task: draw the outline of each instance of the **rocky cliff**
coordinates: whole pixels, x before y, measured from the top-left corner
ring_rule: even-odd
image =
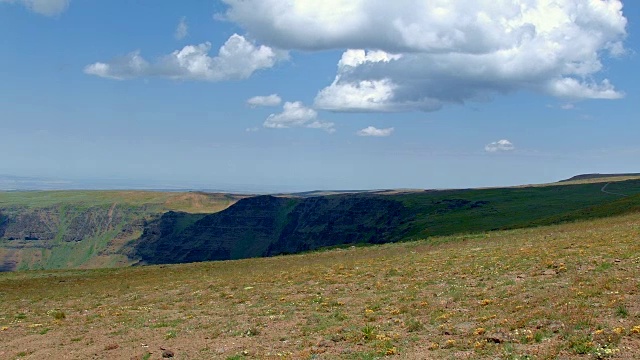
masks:
[[[27,192],[0,192],[0,272],[21,269],[45,269],[87,267],[105,267],[129,265],[138,261],[128,245],[142,234],[145,223],[160,216],[168,210],[181,210],[194,212],[211,213],[224,209],[243,197],[230,194],[191,192],[184,193],[135,191],[31,191]]]
[[[19,269],[58,268],[76,267],[85,265],[89,266],[94,262],[98,265],[109,265],[117,257],[121,264],[131,263],[121,251],[121,246],[112,246],[119,242],[124,243],[135,239],[142,231],[146,214],[143,209],[125,206],[112,206],[74,207],[57,205],[43,208],[14,207],[2,209],[0,216],[0,271],[7,271]],[[111,257],[106,264],[99,259]]]
[[[413,214],[400,202],[383,196],[349,195],[300,199],[262,196],[245,199],[224,211],[197,219],[191,214],[171,212],[163,215],[160,219],[148,223],[142,236],[136,243],[135,252],[145,263],[156,264],[235,259],[293,253],[337,245],[363,243],[379,243],[400,240],[406,227],[411,220]],[[182,229],[176,231],[180,223]]]

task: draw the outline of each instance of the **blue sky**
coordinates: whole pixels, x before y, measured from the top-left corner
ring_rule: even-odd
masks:
[[[93,180],[116,179],[138,183],[201,188],[255,188],[285,190],[397,188],[453,188],[550,182],[581,173],[640,172],[638,60],[640,3],[610,0],[516,1],[439,1],[410,0],[374,3],[363,0],[288,0],[160,1],[0,0],[0,134],[3,146],[0,155],[0,174],[52,178]]]

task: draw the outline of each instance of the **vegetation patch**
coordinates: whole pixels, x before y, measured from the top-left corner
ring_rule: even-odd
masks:
[[[314,253],[245,260],[93,270],[67,270],[0,273],[0,327],[4,352],[11,358],[93,358],[156,358],[169,348],[177,358],[252,359],[373,359],[392,358],[413,359],[494,358],[517,359],[580,359],[637,358],[640,354],[640,311],[638,297],[640,273],[640,213],[622,216],[536,228],[489,232],[478,236],[458,235],[411,242],[329,250]]]

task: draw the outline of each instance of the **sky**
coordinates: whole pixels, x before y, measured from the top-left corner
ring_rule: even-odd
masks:
[[[640,2],[627,0],[403,0],[395,1],[349,0],[222,0],[166,1],[144,0],[0,0],[0,175],[80,180],[84,183],[112,181],[162,187],[296,191],[322,189],[457,188],[546,183],[585,173],[640,172],[639,71]]]

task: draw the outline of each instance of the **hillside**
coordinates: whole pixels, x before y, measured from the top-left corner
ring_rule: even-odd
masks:
[[[161,359],[163,352],[171,351],[177,359],[431,359],[634,359],[640,358],[640,241],[640,214],[636,214],[536,228],[430,238],[426,240],[259,259],[92,270],[17,272],[0,274],[0,357],[10,359]]]
[[[135,262],[122,250],[125,245],[139,237],[146,221],[153,219],[170,210],[187,211],[194,213],[210,213],[222,210],[244,196],[225,194],[185,193],[136,191],[30,191],[28,192],[0,192],[0,271],[19,269],[122,266]]]
[[[596,173],[592,174],[585,174],[577,175],[565,180],[561,180],[560,182],[572,182],[579,181],[596,180],[600,182],[604,180],[611,181],[620,180],[620,179],[624,180],[634,178],[640,178],[640,173],[613,174],[605,174]]]
[[[411,211],[400,202],[392,198],[358,195],[304,198],[282,198],[270,196],[262,196],[244,199],[224,211],[203,217],[185,213],[166,212],[159,220],[147,224],[144,233],[135,245],[137,255],[146,263],[174,263],[247,258],[301,252],[330,246],[361,243],[382,243],[401,240],[405,237],[406,226],[413,218]]]
[[[602,192],[603,185],[599,183],[557,186],[410,192],[387,195],[366,193],[304,198],[283,198],[264,196],[244,199],[220,213],[204,216],[172,212],[148,223],[143,234],[135,244],[135,255],[145,263],[152,264],[223,260],[297,253],[331,246],[373,244],[431,238],[436,236],[530,227],[622,214],[640,210],[640,180],[631,180],[608,185],[607,189],[630,195],[623,197]]]
[[[520,187],[431,191],[386,191],[355,193],[341,193],[324,196],[295,195],[245,197],[236,195],[196,193],[92,191],[16,192],[0,193],[0,270],[116,267],[137,264],[153,264],[235,259],[296,253],[338,246],[362,245],[413,240],[456,234],[468,234],[553,224],[634,212],[640,208],[640,178],[613,182],[564,183],[553,185]]]

